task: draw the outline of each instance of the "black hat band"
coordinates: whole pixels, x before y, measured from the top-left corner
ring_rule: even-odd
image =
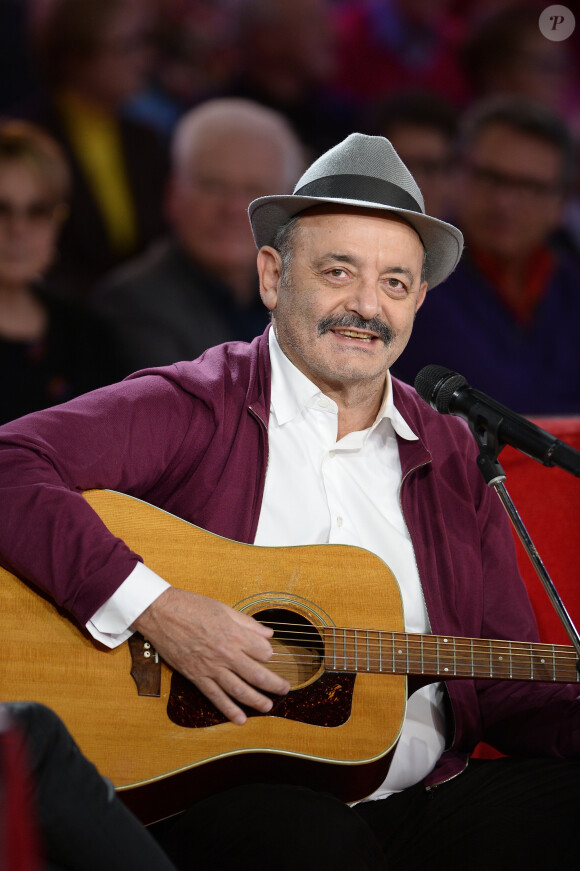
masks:
[[[400,208],[424,214],[419,204],[408,192],[391,182],[382,179],[364,175],[343,174],[323,177],[308,183],[293,192],[295,196],[304,196],[320,198],[341,199],[346,199],[370,202],[393,208]]]

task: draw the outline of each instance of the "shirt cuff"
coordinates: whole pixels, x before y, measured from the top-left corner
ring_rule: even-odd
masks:
[[[95,639],[110,648],[116,647],[128,639],[135,632],[131,628],[133,623],[170,585],[154,572],[139,561],[131,573],[115,592],[93,615],[86,625],[87,629]]]

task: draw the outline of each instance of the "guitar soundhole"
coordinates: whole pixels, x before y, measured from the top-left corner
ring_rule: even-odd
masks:
[[[286,678],[293,689],[306,685],[314,680],[321,670],[324,652],[322,639],[317,629],[302,615],[286,609],[272,608],[252,614],[260,622],[271,627],[275,631],[271,641],[274,653],[268,665],[272,670]]]
[[[330,672],[323,672],[323,641],[316,627],[300,614],[284,609],[272,608],[252,613],[255,618],[275,629],[272,644],[274,651],[270,666],[289,680],[292,689],[285,697],[271,695],[274,705],[269,714],[263,715],[250,708],[244,709],[249,717],[263,716],[283,718],[318,726],[335,727],[344,724],[351,715],[355,674]],[[178,725],[190,728],[201,728],[226,723],[226,719],[196,687],[179,673],[173,671],[167,710],[169,718]]]

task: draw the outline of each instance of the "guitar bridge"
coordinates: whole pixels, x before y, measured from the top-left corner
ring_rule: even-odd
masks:
[[[161,662],[158,654],[153,645],[140,634],[136,632],[128,641],[131,654],[131,674],[136,684],[139,696],[160,697],[161,693]]]

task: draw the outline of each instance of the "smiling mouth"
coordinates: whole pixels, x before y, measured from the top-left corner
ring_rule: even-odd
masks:
[[[355,339],[364,341],[369,343],[377,338],[376,336],[370,335],[367,333],[362,333],[355,330],[349,329],[334,329],[331,331],[340,335]]]
[[[321,320],[318,325],[318,335],[322,336],[327,332],[332,332],[347,339],[352,339],[370,344],[382,341],[387,347],[395,337],[391,328],[377,317],[366,320],[353,314],[346,314],[342,316],[329,316]]]

